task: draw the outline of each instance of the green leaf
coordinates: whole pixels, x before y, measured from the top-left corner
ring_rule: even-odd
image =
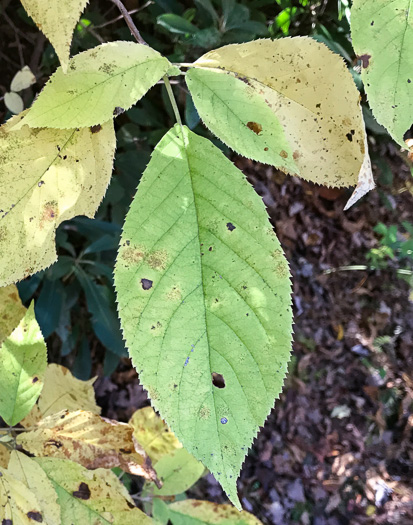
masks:
[[[154,405],[185,447],[215,475],[234,504],[240,507],[236,490],[236,479],[248,448],[267,416],[281,390],[290,354],[292,319],[290,304],[290,283],[288,266],[279,243],[271,228],[263,203],[238,169],[210,142],[184,128],[174,127],[159,143],[145,172],[125,222],[115,270],[115,283],[123,332],[130,354]]]
[[[202,476],[205,470],[203,464],[198,461],[185,449],[181,448],[168,455],[163,456],[154,466],[155,472],[164,485],[159,489],[154,486],[154,496],[167,496],[176,495],[186,491]]]
[[[351,12],[351,31],[354,48],[362,63],[362,77],[367,95],[374,115],[379,123],[386,127],[391,135],[402,147],[406,147],[403,137],[413,124],[413,8],[411,0],[354,0]]]
[[[273,165],[286,171],[295,173],[299,171],[293,158],[293,153],[285,135],[282,125],[277,117],[262,97],[247,83],[241,79],[222,71],[193,68],[186,73],[186,81],[199,114],[207,127],[225,143],[243,155],[258,161]]]
[[[170,62],[150,47],[132,42],[119,41],[104,44],[78,54],[70,60],[68,71],[65,75],[62,68],[58,68],[36,100],[28,114],[15,129],[19,129],[22,125],[27,124],[32,127],[45,127],[62,129],[93,126],[101,124],[128,109],[146,93],[168,70],[171,66]]]
[[[205,501],[193,500],[189,499],[187,500],[173,503],[162,509],[163,516],[167,512],[172,525],[263,525],[260,521],[251,514],[245,511],[239,512],[234,509],[231,505],[221,505]]]
[[[0,286],[20,280],[49,266],[57,260],[55,245],[55,232],[60,223],[77,215],[93,216],[101,201],[108,185],[111,176],[115,146],[115,135],[112,121],[102,126],[90,129],[53,130],[47,129],[33,130],[25,126],[19,131],[9,130],[22,117],[17,115],[0,128],[0,178],[1,182],[0,195]]]
[[[359,93],[350,74],[341,57],[334,54],[325,46],[308,37],[296,37],[274,40],[264,39],[246,43],[229,45],[207,53],[195,62],[196,67],[229,73],[253,89],[271,110],[283,128],[289,147],[281,146],[278,152],[284,150],[290,160],[290,150],[298,170],[289,172],[316,183],[337,187],[356,185],[361,172],[366,170],[367,160],[366,136],[359,99]],[[228,131],[228,119],[218,112],[213,130],[220,138],[225,134],[231,138],[230,148],[249,156],[249,151],[245,151],[243,135],[236,127]],[[255,102],[250,110],[246,104],[242,109],[250,113],[255,106]],[[201,108],[197,106],[200,116],[208,122],[202,113]],[[262,124],[258,119],[252,119],[252,123]],[[264,134],[264,128],[254,128]]]
[[[22,420],[30,411],[38,399],[43,386],[43,379],[47,364],[47,349],[42,335],[34,314],[34,305],[33,301],[26,314],[17,327],[3,343],[0,349],[0,415],[8,425],[14,426]]]
[[[32,17],[36,24],[50,41],[55,49],[64,70],[66,72],[68,63],[73,32],[80,17],[89,0],[66,0],[63,2],[60,0],[20,0],[29,15]]]
[[[107,469],[88,470],[80,465],[68,460],[52,458],[36,458],[35,461],[39,464],[53,485],[58,497],[58,502],[61,508],[61,517],[62,525],[79,524],[108,525],[149,525],[154,522],[140,510],[134,506],[133,502],[126,490],[115,474]]]
[[[198,32],[198,28],[186,19],[178,15],[172,14],[162,14],[157,19],[157,23],[169,31],[173,33],[180,34],[194,34]]]

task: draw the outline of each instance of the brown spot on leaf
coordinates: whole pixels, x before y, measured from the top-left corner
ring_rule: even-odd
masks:
[[[27,513],[27,517],[32,520],[37,522],[41,523],[43,522],[43,518],[41,513],[34,511],[30,511]]]
[[[124,260],[130,263],[139,263],[144,258],[144,254],[142,250],[140,249],[130,247],[123,251],[122,255],[121,255]]]
[[[247,127],[256,134],[259,135],[262,131],[262,125],[256,122],[249,121],[247,124]]]
[[[348,141],[351,142],[353,141],[353,135],[351,133],[347,133],[346,136]]]
[[[369,65],[369,61],[370,62],[371,55],[365,54],[363,55],[357,57],[357,58],[362,61],[362,66],[365,70]]]
[[[36,375],[32,380],[32,383],[36,383],[39,379]]]
[[[75,491],[72,493],[74,497],[84,500],[86,500],[90,499],[91,493],[89,488],[87,484],[83,482],[81,482],[77,491]]]
[[[142,288],[145,290],[147,290],[151,289],[153,285],[153,281],[152,281],[148,279],[145,278],[141,279]]]
[[[215,372],[214,372],[210,375],[212,375],[212,382],[215,387],[220,388],[220,389],[225,388],[225,381],[223,375]]]
[[[148,257],[147,261],[149,265],[152,269],[159,270],[164,270],[166,266],[167,256],[167,252],[163,250],[159,250],[151,253]]]
[[[235,230],[236,227],[230,222],[229,221],[226,225],[227,229],[232,232],[234,230]]]
[[[97,125],[95,125],[90,127],[90,131],[94,134],[100,132],[102,130],[102,126],[99,124]]]
[[[296,160],[300,157],[300,155],[299,151],[294,151],[293,154],[293,159]]]
[[[264,151],[268,151],[269,149],[270,148],[266,147],[265,146]]]
[[[280,153],[280,156],[285,159],[288,157],[288,153],[284,150],[283,149]]]

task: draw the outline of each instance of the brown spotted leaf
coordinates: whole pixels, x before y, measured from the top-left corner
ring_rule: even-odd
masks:
[[[132,474],[144,477],[152,481],[157,481],[156,476],[149,459],[133,438],[133,428],[127,424],[102,418],[98,415],[85,411],[79,410],[74,412],[62,411],[45,418],[39,422],[34,430],[20,434],[17,439],[18,444],[25,450],[39,457],[50,457],[65,458],[73,460],[89,469],[119,467]]]

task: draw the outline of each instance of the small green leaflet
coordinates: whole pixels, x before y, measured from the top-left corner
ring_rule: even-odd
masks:
[[[27,115],[14,129],[20,129],[25,123],[32,127],[43,127],[63,129],[92,126],[106,122],[129,108],[135,103],[157,82],[162,78],[171,67],[170,62],[150,47],[132,42],[119,41],[100,45],[77,55],[70,60],[67,74],[59,67],[50,79]]]
[[[159,143],[144,174],[124,225],[115,271],[115,282],[122,328],[130,354],[155,407],[185,447],[213,473],[235,505],[240,508],[236,487],[236,480],[248,449],[280,393],[290,354],[292,323],[290,273],[280,245],[270,225],[263,203],[240,171],[209,141],[190,132],[188,128],[175,126]]]
[[[34,313],[34,302],[32,302],[24,317],[9,337],[5,339],[0,349],[0,415],[8,425],[16,425],[29,413],[39,396],[43,386],[43,379],[47,364],[47,349]]]
[[[354,48],[362,63],[362,78],[372,111],[378,122],[386,127],[391,135],[400,146],[406,147],[404,136],[413,123],[413,0],[354,0],[351,12],[351,31]]]

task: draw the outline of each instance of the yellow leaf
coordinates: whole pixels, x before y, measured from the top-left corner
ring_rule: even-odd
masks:
[[[32,525],[37,522],[40,523],[44,522],[42,510],[40,505],[34,493],[23,483],[12,476],[7,470],[0,468],[0,517],[2,520],[1,524],[26,525]]]
[[[300,177],[323,185],[341,187],[356,185],[366,156],[365,131],[359,99],[359,94],[351,76],[341,57],[333,53],[324,45],[308,37],[296,37],[274,40],[264,39],[242,44],[229,45],[207,53],[195,62],[194,66],[219,71],[227,71],[251,87],[262,96],[279,120],[293,152],[293,157],[298,167]],[[238,139],[234,130],[234,145]]]
[[[61,411],[65,409],[70,410],[83,410],[91,412],[95,414],[100,414],[101,409],[96,403],[93,385],[96,379],[95,377],[85,382],[74,377],[68,369],[61,365],[51,363],[48,366],[44,378],[44,386],[37,404],[26,418],[20,422],[25,428],[32,427],[43,418]]]
[[[57,495],[52,484],[40,466],[34,461],[25,455],[17,451],[13,451],[11,454],[8,471],[14,478],[24,483],[35,496],[43,513],[44,521],[47,525],[58,525],[61,523],[60,516],[60,508],[57,502]]]
[[[57,493],[61,507],[62,524],[85,525],[149,525],[154,522],[140,510],[135,507],[125,488],[115,475],[110,470],[100,469],[90,471],[71,461],[52,458],[41,458],[35,460],[46,473],[48,477],[52,482]]]
[[[0,467],[5,468],[7,468],[10,456],[11,453],[9,449],[2,444],[0,442]]]
[[[7,337],[8,337],[17,326],[26,313],[26,308],[22,305],[17,288],[14,284],[0,288],[0,346]]]
[[[49,40],[55,49],[64,70],[67,69],[73,32],[80,17],[89,0],[20,0],[27,12],[33,19],[36,24]]]
[[[175,502],[167,507],[169,518],[173,525],[189,524],[206,525],[262,525],[262,523],[253,515],[245,511],[240,512],[235,509],[232,505],[212,503],[207,501],[193,500],[189,499],[183,501]]]
[[[145,407],[135,412],[128,423],[134,428],[134,437],[150,458],[154,462],[158,461],[162,456],[167,455],[179,448],[183,448],[181,444],[174,434],[160,417],[156,413],[152,407]]]
[[[22,279],[47,267],[57,260],[55,245],[55,232],[60,223],[77,215],[93,216],[105,193],[111,176],[115,146],[115,137],[112,121],[98,127],[66,130],[34,129],[24,126],[20,131],[11,131],[10,128],[24,117],[25,113],[11,119],[0,128],[0,156],[2,160],[0,167],[0,287]]]
[[[141,476],[152,481],[157,481],[156,475],[150,464],[150,460],[142,450],[138,450],[133,439],[133,429],[130,425],[111,420],[104,419],[97,415],[86,411],[79,410],[74,412],[62,411],[47,417],[38,423],[36,429],[19,435],[16,442],[25,450],[36,456],[54,457],[73,460],[89,469],[119,467],[132,474]]]

